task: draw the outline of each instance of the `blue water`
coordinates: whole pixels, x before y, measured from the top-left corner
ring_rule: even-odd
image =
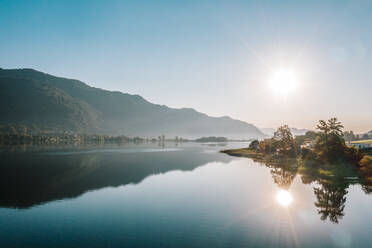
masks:
[[[0,247],[369,247],[372,242],[372,199],[369,187],[355,180],[325,182],[317,180],[310,182],[295,171],[269,167],[246,158],[238,158],[219,153],[223,148],[247,146],[244,144],[228,144],[224,146],[216,146],[187,143],[176,146],[170,143],[163,148],[152,144],[91,147],[74,147],[6,150],[0,153]],[[282,190],[287,191],[292,200],[286,207],[277,194]]]

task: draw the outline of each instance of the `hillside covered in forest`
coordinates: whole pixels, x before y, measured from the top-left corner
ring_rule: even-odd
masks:
[[[143,136],[156,136],[164,134],[170,137],[177,136],[193,138],[204,136],[223,136],[235,139],[243,139],[263,137],[263,133],[253,125],[239,120],[235,120],[229,117],[212,117],[189,108],[176,109],[161,105],[150,103],[141,96],[106,90],[92,87],[78,80],[68,79],[54,76],[31,69],[0,69],[0,118],[1,132],[11,132],[15,129],[24,129],[29,132],[52,131],[66,131],[91,134],[92,133],[114,135]]]

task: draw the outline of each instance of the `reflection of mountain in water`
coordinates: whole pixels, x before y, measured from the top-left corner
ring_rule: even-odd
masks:
[[[154,174],[163,173],[174,170],[192,170],[209,162],[216,161],[227,162],[232,159],[220,153],[201,153],[200,149],[188,148],[181,151],[161,152],[123,153],[90,153],[63,155],[48,155],[37,153],[13,153],[0,155],[0,207],[27,208],[39,204],[59,199],[76,197],[90,190],[99,189],[105,187],[139,183],[148,176]]]

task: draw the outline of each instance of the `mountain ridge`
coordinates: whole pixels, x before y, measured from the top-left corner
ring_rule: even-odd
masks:
[[[255,138],[265,136],[258,128],[251,124],[227,116],[219,117],[212,117],[191,108],[173,108],[163,105],[151,103],[141,96],[115,91],[109,91],[104,89],[93,87],[79,80],[59,77],[27,68],[28,69],[0,69],[0,84],[1,94],[0,123],[30,126],[35,125],[44,128],[56,128],[60,130],[65,129],[69,131],[106,134],[112,135],[147,136],[157,136],[163,134],[170,136],[176,135],[190,138],[194,138],[206,135],[226,136],[230,138]]]

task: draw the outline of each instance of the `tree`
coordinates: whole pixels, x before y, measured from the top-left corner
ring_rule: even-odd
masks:
[[[314,131],[308,131],[303,135],[296,135],[295,138],[296,143],[298,147],[299,147],[305,143],[305,141],[314,141],[316,138],[318,134]]]
[[[318,151],[321,156],[323,155],[328,156],[330,155],[330,148],[333,152],[333,156],[336,150],[338,154],[339,150],[344,150],[345,144],[342,131],[343,125],[336,119],[338,118],[332,118],[327,121],[321,120],[320,119],[319,123],[316,128],[320,130],[321,131],[320,136],[317,138],[316,142],[315,147]]]
[[[327,122],[323,120],[319,120],[319,124],[317,125],[316,129],[318,129],[322,132],[323,132],[325,136],[327,136],[330,130],[329,126]]]
[[[259,141],[257,140],[253,140],[249,145],[249,149],[256,150],[258,149]]]
[[[345,127],[336,119],[338,118],[330,118],[332,119],[328,120],[328,125],[330,133],[337,136],[342,137],[343,137],[343,134],[342,129]]]
[[[278,144],[278,152],[283,155],[295,155],[296,153],[296,148],[295,141],[288,125],[282,125],[284,126],[280,126],[274,134],[273,140],[275,140]]]
[[[358,163],[361,158],[361,153],[355,149],[347,147],[342,130],[343,126],[336,118],[332,118],[326,122],[320,119],[318,126],[317,124],[317,129],[321,130],[316,140],[314,147],[316,154],[318,159],[320,159],[324,161],[333,162],[337,160],[345,160],[354,163]]]
[[[309,130],[309,132],[308,130],[305,134],[305,137],[308,139],[315,140],[317,136],[317,133],[314,131]]]
[[[315,145],[315,150],[317,150],[319,155],[323,150],[327,155],[328,151],[328,134],[330,130],[328,125],[326,121],[322,120],[319,120],[319,124],[317,125],[316,129],[320,130],[320,134],[316,140]]]

